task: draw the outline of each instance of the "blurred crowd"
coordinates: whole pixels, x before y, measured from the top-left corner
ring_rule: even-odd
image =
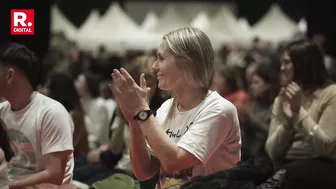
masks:
[[[241,160],[238,165],[229,171],[220,172],[202,179],[191,180],[180,188],[197,188],[276,188],[282,173],[273,171],[286,164],[282,160],[291,160],[316,157],[335,157],[331,151],[335,151],[335,146],[325,141],[334,141],[334,137],[328,138],[328,131],[333,133],[333,129],[319,131],[312,122],[319,120],[324,113],[331,113],[317,110],[326,107],[330,96],[335,95],[334,87],[321,89],[327,82],[322,76],[330,77],[330,82],[336,81],[336,61],[325,53],[321,61],[308,44],[295,44],[287,45],[292,41],[287,41],[274,46],[262,39],[254,38],[251,48],[232,44],[223,44],[219,51],[215,53],[215,71],[212,81],[211,89],[232,103],[237,108],[241,135]],[[129,145],[130,132],[127,120],[124,116],[110,88],[112,70],[116,69],[125,68],[139,85],[141,73],[145,73],[147,84],[151,89],[149,104],[155,115],[163,102],[172,97],[171,93],[158,88],[156,72],[152,70],[153,63],[158,59],[157,48],[151,51],[131,50],[122,53],[118,52],[107,52],[103,45],[95,52],[87,52],[77,48],[75,43],[67,40],[62,34],[53,36],[47,55],[41,60],[44,75],[37,88],[38,92],[61,103],[70,114],[74,125],[73,141],[74,155],[73,183],[79,187],[108,188],[109,184],[114,183],[116,179],[127,180],[123,175],[132,175],[132,167],[130,158]],[[295,90],[295,84],[290,82],[294,79],[303,83],[308,88],[303,89],[304,97],[302,104],[313,118],[302,125],[318,130],[316,135],[320,137],[313,145],[306,142],[300,134],[290,137],[280,131],[277,127],[283,120],[277,117],[275,108],[284,109],[283,104],[279,104],[279,95],[286,93],[283,88],[293,85],[293,89],[288,90]],[[259,172],[254,169],[254,182],[234,185],[234,176],[239,177],[239,182],[244,182],[243,173],[239,172],[239,167],[248,175],[252,164],[264,172]],[[154,188],[157,177],[147,181],[139,182],[135,179],[131,181],[133,187]],[[323,37],[317,35],[313,40],[314,44],[323,52]],[[317,66],[311,65],[291,65],[291,61],[304,62],[308,59],[312,59]],[[329,126],[336,121],[332,120],[325,124]],[[295,171],[295,167],[287,167],[289,171]],[[316,99],[325,99],[324,104]],[[308,162],[313,166],[323,166]],[[305,168],[306,164],[297,167]],[[110,177],[116,174],[120,177]],[[322,67],[326,68],[324,73]],[[315,148],[324,148],[319,150]]]

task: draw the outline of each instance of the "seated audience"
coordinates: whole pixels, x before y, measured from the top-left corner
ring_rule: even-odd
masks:
[[[242,160],[245,160],[262,156],[267,156],[265,149],[265,144],[268,134],[272,111],[272,106],[275,98],[278,94],[280,89],[279,78],[279,74],[277,70],[268,62],[257,63],[255,71],[252,75],[251,80],[249,94],[250,92],[250,101],[249,108],[245,109],[241,115],[242,135]]]
[[[117,172],[127,172],[132,173],[132,170],[129,153],[129,128],[128,123],[119,108],[117,108],[113,115],[113,118],[111,126],[109,143],[101,145],[100,148],[93,150],[85,157],[75,159],[74,180],[86,183],[86,184],[90,185],[96,181],[100,180]],[[151,69],[151,67],[156,57],[148,56],[140,56],[130,63],[126,65],[125,69],[137,80],[140,78],[141,73],[146,73],[146,78],[148,86],[151,87],[150,107],[155,111],[156,111],[163,101],[154,101],[159,94],[159,90],[157,89],[157,82],[155,74]]]
[[[89,145],[91,149],[95,149],[102,144],[108,141],[108,137],[109,117],[108,113],[110,113],[106,107],[105,100],[99,96],[100,92],[100,82],[99,77],[91,73],[81,73],[75,81],[75,85],[77,90],[80,97],[80,101],[84,111],[85,115],[85,124],[89,137]]]
[[[39,184],[46,183],[54,184],[58,185],[70,183],[72,179],[73,161],[73,122],[69,114],[62,104],[35,91],[39,77],[39,63],[35,54],[23,45],[15,43],[10,43],[7,47],[0,52],[0,66],[2,71],[0,75],[1,86],[0,91],[0,96],[8,100],[0,104],[0,117],[8,127],[8,134],[11,141],[12,148],[15,154],[8,166],[9,170],[8,175],[10,180],[9,184],[9,188],[22,188]]]
[[[85,155],[89,152],[88,136],[85,125],[84,118],[84,113],[82,107],[80,103],[78,94],[75,87],[74,82],[70,75],[64,72],[53,72],[48,78],[44,87],[45,95],[46,95],[62,104],[70,114],[74,123],[74,132],[73,136],[74,156],[76,157]]]
[[[284,188],[335,188],[335,183],[334,175],[336,174],[335,162],[336,158],[336,120],[335,116],[336,108],[336,85],[332,82],[327,73],[324,63],[323,54],[317,45],[308,40],[303,39],[289,43],[284,52],[281,66],[282,88],[274,103],[268,138],[266,144],[266,151],[275,164],[276,169],[286,170],[285,179],[290,179]]]
[[[159,47],[157,54],[157,59],[154,63],[152,68],[157,73],[158,87],[163,90],[170,90],[174,97],[164,102],[157,112],[156,117],[153,116],[153,112],[150,108],[147,101],[149,95],[144,73],[141,77],[138,85],[125,69],[113,70],[111,89],[120,108],[129,124],[130,134],[130,153],[132,169],[136,177],[141,181],[148,180],[157,174],[161,174],[156,186],[162,189],[177,188],[185,182],[196,176],[205,176],[221,170],[233,168],[240,159],[240,131],[237,110],[233,104],[222,97],[216,92],[210,90],[212,78],[214,71],[214,54],[209,38],[201,30],[190,28],[181,28],[165,35]]]
[[[223,97],[235,105],[238,111],[238,115],[240,122],[244,112],[247,108],[249,103],[248,94],[242,89],[241,89],[239,84],[240,82],[240,78],[238,68],[237,68],[230,66],[219,66],[219,67],[215,72],[212,85],[213,89],[217,92]]]

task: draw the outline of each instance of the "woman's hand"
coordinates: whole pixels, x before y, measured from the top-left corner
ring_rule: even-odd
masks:
[[[301,89],[295,82],[291,82],[287,87],[286,94],[288,100],[291,106],[291,109],[293,113],[297,114],[299,111],[301,107],[302,103],[302,93]]]
[[[283,114],[289,124],[287,125],[292,125],[292,122],[294,115],[298,113],[300,109],[302,102],[302,94],[301,89],[295,82],[291,82],[286,88],[282,88],[280,92],[280,96],[282,111]]]
[[[150,94],[149,93],[150,88],[147,88],[145,78],[143,73],[140,77],[140,85],[139,87],[131,76],[125,69],[121,68],[120,72],[115,69],[112,74],[112,82],[109,86],[114,95],[117,102],[122,112],[127,120],[133,120],[133,118],[139,110],[149,109],[148,100]]]

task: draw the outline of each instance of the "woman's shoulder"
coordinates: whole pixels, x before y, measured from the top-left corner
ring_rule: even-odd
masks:
[[[322,89],[323,91],[330,92],[335,92],[336,94],[336,84],[334,83],[329,83],[331,84],[327,85],[323,88]]]
[[[332,83],[332,84],[327,85],[315,91],[314,94],[318,96],[320,98],[328,100],[328,99],[332,99],[336,98],[336,84]]]
[[[219,113],[228,112],[233,112],[237,111],[235,105],[228,100],[219,95],[216,91],[213,91],[206,99],[204,105],[203,104],[203,109],[205,109],[213,111],[218,111]]]
[[[174,98],[170,98],[166,100],[161,104],[161,105],[159,109],[169,109],[173,102]]]

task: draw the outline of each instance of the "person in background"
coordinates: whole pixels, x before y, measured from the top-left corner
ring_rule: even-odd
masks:
[[[238,115],[240,122],[244,121],[242,120],[241,119],[249,105],[249,101],[248,94],[239,86],[240,80],[240,75],[237,67],[227,66],[223,65],[225,66],[218,66],[218,67],[215,72],[212,83],[212,88],[216,91],[223,97],[235,105],[238,111]]]
[[[293,180],[287,182],[292,186],[288,185],[284,187],[299,188],[311,188],[311,186],[320,187],[315,183],[334,183],[336,152],[336,120],[335,116],[336,108],[336,86],[328,76],[324,62],[323,54],[319,47],[311,41],[306,39],[292,41],[286,47],[282,59],[281,71],[282,81],[282,88],[274,103],[269,133],[266,144],[266,151],[279,170],[283,167],[287,167],[288,177]],[[334,187],[336,185],[329,185]]]
[[[49,76],[44,87],[45,95],[46,95],[62,104],[70,114],[74,123],[73,145],[74,147],[74,157],[85,155],[89,152],[88,135],[85,125],[84,118],[84,112],[80,103],[78,94],[75,87],[74,82],[70,75],[64,72],[52,72]]]
[[[104,143],[108,141],[108,136],[109,118],[108,111],[106,107],[105,100],[99,96],[100,90],[100,81],[99,77],[91,73],[81,73],[75,81],[75,85],[77,90],[80,97],[80,101],[84,111],[85,115],[85,124],[89,137],[89,143],[90,149],[94,149]]]
[[[280,90],[279,78],[279,74],[278,70],[274,68],[270,62],[261,62],[256,64],[255,70],[251,77],[250,90],[250,102],[249,106],[243,114],[241,118],[243,147],[242,152],[242,160],[244,161],[248,160],[252,158],[263,157],[267,156],[265,149],[265,143],[268,135],[272,112],[272,106],[275,98],[278,94]]]
[[[101,82],[100,89],[100,97],[105,100],[106,109],[108,110],[108,119],[111,123],[112,116],[117,106],[117,104],[114,99],[113,95],[110,89],[109,88],[109,83],[112,81],[108,80],[110,81],[105,81]]]
[[[73,161],[73,122],[69,114],[62,104],[50,98],[43,95],[36,91],[39,75],[40,66],[37,58],[33,52],[23,45],[15,43],[9,43],[0,53],[0,96],[8,100],[0,104],[0,117],[8,127],[8,134],[11,141],[11,145],[15,155],[11,160],[9,164],[9,171],[8,175],[10,180],[9,185],[9,189],[22,188],[43,183],[49,183],[58,185],[70,183],[72,179]]]
[[[222,97],[216,92],[210,90],[214,69],[214,53],[209,39],[202,31],[192,28],[181,28],[166,34],[163,38],[157,53],[157,59],[151,68],[157,73],[158,87],[162,90],[172,91],[173,97],[164,102],[157,112],[156,117],[153,116],[153,111],[149,108],[148,101],[149,89],[146,84],[145,74],[141,75],[138,85],[125,69],[113,70],[112,81],[110,87],[123,114],[129,123],[130,133],[130,153],[132,169],[136,177],[141,181],[147,180],[159,173],[160,177],[156,187],[162,189],[177,188],[187,181],[194,177],[208,175],[220,170],[232,168],[240,159],[240,131],[237,111],[234,105]]]
[[[129,129],[128,122],[118,107],[114,112],[110,131],[110,141],[99,148],[91,151],[87,156],[83,158],[75,159],[74,180],[84,182],[89,185],[90,185],[96,181],[104,179],[106,177],[118,172],[125,172],[132,173],[129,151]],[[157,96],[159,96],[159,89],[157,89],[157,82],[155,73],[150,69],[156,57],[148,56],[140,56],[129,64],[125,65],[125,69],[134,77],[138,84],[141,73],[146,73],[146,80],[148,85],[151,89],[150,106],[155,113],[164,100],[158,101]]]

